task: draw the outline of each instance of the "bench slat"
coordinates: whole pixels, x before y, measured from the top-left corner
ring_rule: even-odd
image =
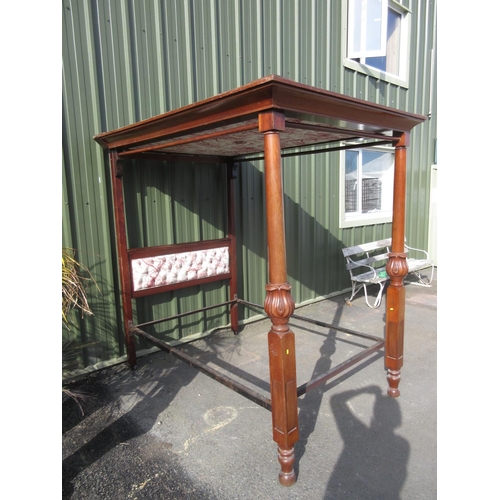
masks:
[[[391,237],[386,239],[377,241],[345,248],[342,249],[343,253],[345,257],[372,251],[383,248],[391,246]]]
[[[409,273],[412,272],[419,270],[422,270],[426,268],[430,267],[434,264],[431,260],[419,259],[415,259],[409,258],[411,259],[407,259],[407,261],[409,269]]]
[[[379,262],[384,260],[388,260],[388,253],[383,253],[385,254],[381,254],[374,256],[370,257],[354,261],[355,262],[347,262],[346,267],[348,270],[357,268],[361,265],[370,265],[376,262]]]
[[[388,280],[389,276],[388,275],[382,276],[377,275],[376,277],[373,276],[373,272],[370,271],[356,276],[351,277],[353,281],[362,282],[372,283],[374,284],[383,282]],[[382,267],[381,271],[385,270]]]

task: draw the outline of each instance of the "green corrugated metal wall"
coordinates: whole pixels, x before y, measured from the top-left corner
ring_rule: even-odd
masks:
[[[82,319],[75,315],[73,331],[62,336],[101,342],[85,352],[82,365],[92,367],[119,358],[124,352],[109,173],[105,154],[92,136],[192,103],[270,74],[278,74],[297,81],[420,114],[432,113],[432,118],[414,131],[408,158],[407,237],[414,247],[427,248],[430,174],[436,136],[435,49],[435,1],[403,1],[412,14],[408,89],[342,67],[342,42],[345,32],[345,1],[326,0],[62,0],[63,41],[63,245],[77,249],[79,259],[95,275],[100,291],[90,288],[90,305],[96,315]],[[284,181],[289,278],[297,304],[343,290],[349,285],[341,253],[341,247],[390,235],[390,223],[339,230],[339,154],[327,153],[308,158],[302,157],[284,159]],[[157,162],[149,162],[142,167],[132,166],[134,176],[127,180],[126,188],[129,246],[134,247],[216,238],[225,234],[225,166],[170,164],[166,169]],[[263,162],[255,161],[240,165],[237,183],[237,206],[239,270],[239,296],[263,304],[266,279],[266,245],[263,194]],[[136,313],[141,322],[227,300],[226,286],[216,285],[182,291],[137,301]],[[166,323],[155,333],[177,339],[225,324],[229,321],[223,309],[182,319],[181,325]],[[241,320],[258,312],[244,309]]]

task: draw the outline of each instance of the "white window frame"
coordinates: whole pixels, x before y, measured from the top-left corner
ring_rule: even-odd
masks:
[[[385,211],[370,213],[346,213],[345,208],[345,174],[346,150],[340,151],[340,163],[339,202],[339,228],[345,228],[358,227],[362,226],[385,223],[392,223],[393,209]],[[350,151],[355,151],[368,150],[393,154],[393,170],[394,172],[395,153],[395,149],[389,146],[384,146],[365,148],[361,146]],[[392,200],[393,193],[390,195]]]
[[[342,2],[342,15],[344,26],[344,34],[343,41],[344,67],[357,71],[405,88],[409,87],[409,67],[408,62],[410,54],[410,41],[411,11],[396,1],[394,0],[387,0],[387,7],[401,15],[401,32],[399,70],[397,75],[383,71],[365,64],[353,60],[352,57],[358,58],[367,57],[377,57],[377,55],[353,55],[352,46],[351,34],[354,30],[348,24],[353,21],[353,17],[348,15],[351,8],[351,1],[347,0],[346,2]],[[385,16],[385,27],[387,23],[387,16]]]
[[[349,0],[348,5],[348,53],[347,57],[350,59],[357,58],[376,57],[385,56],[386,52],[387,30],[387,16],[384,15],[388,8],[388,0]],[[367,46],[367,34],[370,25],[379,31],[376,48]],[[370,16],[370,7],[379,7],[374,18]],[[359,22],[359,30],[352,28]],[[359,34],[359,40],[355,40],[355,34]]]

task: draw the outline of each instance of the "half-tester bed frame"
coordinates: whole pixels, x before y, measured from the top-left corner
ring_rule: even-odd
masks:
[[[130,367],[137,365],[134,335],[147,340],[152,344],[171,353],[271,411],[273,438],[278,446],[278,457],[281,467],[279,478],[282,485],[290,486],[295,482],[294,461],[294,445],[298,438],[298,397],[385,346],[385,360],[389,396],[398,397],[403,354],[405,299],[403,280],[408,272],[405,249],[406,152],[411,130],[424,121],[424,117],[297,83],[278,76],[271,75],[225,93],[119,129],[97,135],[94,140],[109,151],[127,353]],[[314,380],[297,387],[295,337],[289,326],[289,320],[294,315],[295,306],[287,276],[281,157],[310,154],[381,144],[395,146],[394,195],[392,229],[392,246],[387,267],[390,283],[387,290],[386,334],[384,339],[348,330],[342,330],[374,341],[373,345]],[[239,162],[264,159],[265,198],[268,245],[268,280],[264,309],[272,323],[268,336],[270,380],[270,400],[144,331],[145,326],[224,305],[229,306],[232,331],[239,332],[237,304],[251,304],[238,297],[234,205],[234,181]],[[122,179],[127,173],[127,159],[152,159],[168,161],[227,164],[228,234],[224,239],[136,249],[128,249]],[[230,301],[161,320],[133,325],[132,300],[141,296],[169,291],[219,280],[229,280]],[[312,321],[328,328],[332,326]]]

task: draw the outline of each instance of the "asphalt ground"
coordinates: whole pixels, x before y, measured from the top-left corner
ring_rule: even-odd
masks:
[[[272,440],[271,415],[269,411],[169,354],[161,351],[139,358],[136,371],[122,364],[93,373],[70,385],[72,390],[87,393],[89,397],[82,404],[83,413],[72,399],[63,402],[62,435],[62,499],[267,499],[435,499],[437,495],[437,274],[430,288],[406,285],[405,355],[400,384],[401,396],[396,399],[388,397],[383,352],[379,352],[299,398],[299,440],[295,446],[297,482],[291,487],[283,487],[278,480],[277,446]],[[237,337],[225,329],[185,347],[186,351],[224,373],[230,373],[257,392],[268,395],[267,334],[270,322],[263,320],[244,326]],[[298,386],[370,345],[371,341],[292,318],[290,323],[296,337]],[[297,309],[295,314],[383,338],[385,325],[385,294],[380,309],[368,309],[361,294],[348,307],[342,295]]]

